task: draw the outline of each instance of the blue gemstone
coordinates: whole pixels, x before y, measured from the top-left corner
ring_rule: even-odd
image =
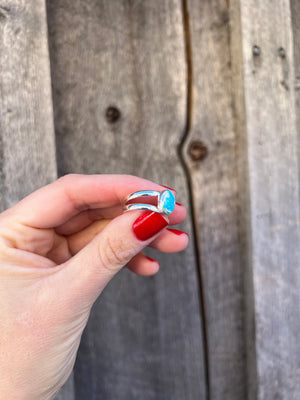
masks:
[[[166,190],[162,192],[161,191],[159,202],[159,209],[164,213],[168,215],[172,213],[174,211],[175,205],[175,198],[173,194],[170,190]]]

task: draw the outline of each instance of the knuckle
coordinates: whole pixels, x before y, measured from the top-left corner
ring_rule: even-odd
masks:
[[[12,247],[8,244],[6,239],[1,235],[0,238],[0,260],[2,261],[6,260],[7,261],[9,257],[9,252]]]
[[[128,245],[120,240],[116,241],[110,238],[111,237],[106,237],[106,239],[101,241],[98,247],[98,253],[100,261],[101,266],[105,269],[109,270],[111,272],[115,272],[126,264],[132,257],[132,252]]]

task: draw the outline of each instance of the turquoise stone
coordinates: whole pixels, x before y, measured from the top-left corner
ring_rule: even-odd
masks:
[[[170,190],[166,190],[162,192],[161,192],[158,205],[158,209],[163,213],[168,215],[172,213],[174,211],[175,205],[175,198],[173,194]]]

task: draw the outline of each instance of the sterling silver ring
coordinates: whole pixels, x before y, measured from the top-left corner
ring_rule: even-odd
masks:
[[[162,192],[151,190],[142,190],[130,194],[124,202],[124,211],[137,210],[147,210],[157,212],[163,214],[170,215],[174,211],[175,205],[175,198],[173,194],[170,190],[163,190]],[[143,203],[136,203],[126,204],[130,201],[142,197],[157,197],[157,206],[151,204]]]

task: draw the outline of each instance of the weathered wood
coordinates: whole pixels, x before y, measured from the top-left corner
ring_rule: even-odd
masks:
[[[300,0],[291,0],[291,9],[292,19],[294,50],[294,56],[295,78],[296,100],[297,122],[298,133],[298,137],[300,137]]]
[[[234,128],[234,117],[232,105],[232,75],[230,59],[230,39],[228,7],[228,1],[224,0],[187,0],[189,14],[186,18],[189,25],[191,70],[190,127],[184,146],[184,158],[190,174],[193,193],[200,254],[200,262],[206,319],[207,351],[209,365],[210,399],[240,400],[245,398],[245,364],[242,266],[240,256],[240,246],[238,230],[239,219],[236,150],[237,140]],[[207,157],[204,149],[203,158],[201,158],[201,145],[207,148]],[[199,158],[197,161],[197,144],[199,147]]]
[[[137,1],[99,1],[67,0],[63,2],[50,0],[48,4],[48,16],[50,35],[50,46],[59,174],[70,172],[93,173],[132,173],[177,188],[179,201],[188,204],[188,191],[185,177],[177,152],[186,123],[186,93],[187,81],[181,0],[143,2]],[[75,399],[154,399],[193,400],[206,398],[202,344],[201,318],[199,310],[197,273],[194,252],[192,244],[187,251],[178,255],[159,255],[162,266],[160,273],[152,278],[137,277],[127,270],[122,271],[106,289],[94,307],[87,328],[84,333],[75,368]],[[107,118],[106,112],[111,105],[121,112],[119,120],[116,111]],[[191,232],[191,215],[183,227]]]
[[[300,79],[300,4],[299,0],[291,0],[291,12],[292,20],[293,36],[294,50],[295,70],[295,74],[298,79]]]
[[[0,209],[4,210],[14,204],[22,198],[36,189],[56,179],[57,175],[55,149],[55,142],[52,104],[46,11],[44,0],[32,2],[6,0],[1,2],[0,9],[0,85],[1,107],[0,132]],[[61,394],[70,393],[71,377]],[[69,394],[65,399],[71,400]]]
[[[247,340],[248,399],[298,399],[300,391],[300,292],[300,288],[299,175],[298,161],[299,147],[296,129],[293,54],[290,7],[289,0],[279,0],[259,2],[252,0],[235,0],[231,2],[232,32],[232,57],[235,81],[235,102],[239,140],[238,154],[239,158],[240,186],[239,184],[242,216],[241,225],[241,236],[244,240]]]
[[[0,87],[1,107],[0,130],[0,165],[1,169],[0,182],[0,206],[1,210],[10,206],[35,189],[55,179],[56,173],[55,151],[51,91],[45,5],[43,0],[38,0],[34,2],[7,0],[2,0],[0,7]]]

